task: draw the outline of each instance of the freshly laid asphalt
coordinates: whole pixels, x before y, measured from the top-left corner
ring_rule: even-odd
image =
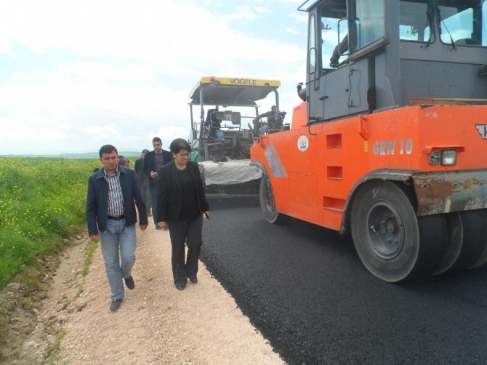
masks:
[[[204,222],[202,260],[212,274],[234,298],[243,312],[289,365],[334,364],[487,364],[487,267],[461,273],[426,278],[419,282],[401,285],[389,284],[374,277],[363,266],[354,249],[352,240],[333,231],[294,219],[286,226],[271,225],[264,220],[257,200],[234,201],[239,206],[231,206],[229,202],[211,202],[211,219]]]

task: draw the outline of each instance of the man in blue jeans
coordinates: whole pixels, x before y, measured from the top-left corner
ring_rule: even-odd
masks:
[[[147,153],[146,154],[143,161],[143,169],[144,173],[147,177],[148,188],[150,193],[152,212],[155,228],[159,230],[162,229],[157,224],[157,197],[160,169],[165,165],[172,162],[173,158],[171,152],[162,149],[162,140],[158,137],[154,137],[152,142],[154,150]]]
[[[91,175],[88,181],[88,188],[86,208],[86,216],[89,234],[91,241],[96,242],[100,240],[101,250],[105,263],[106,273],[111,292],[111,299],[110,310],[114,312],[118,310],[124,297],[123,280],[129,290],[135,289],[135,283],[131,271],[135,262],[136,240],[135,224],[137,220],[136,205],[139,214],[140,228],[143,232],[147,228],[148,222],[146,208],[137,177],[133,170],[118,165],[119,160],[117,149],[111,145],[103,145],[99,152],[100,160],[104,168]]]

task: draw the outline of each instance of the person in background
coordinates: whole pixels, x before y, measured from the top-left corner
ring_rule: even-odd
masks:
[[[153,137],[152,143],[155,150],[148,152],[145,156],[143,166],[143,170],[147,178],[147,182],[151,200],[152,213],[156,229],[162,229],[157,224],[157,194],[159,178],[159,172],[162,167],[172,161],[171,153],[162,149],[162,140],[158,137]]]
[[[151,215],[151,205],[150,196],[147,184],[147,178],[143,170],[143,164],[145,155],[150,151],[147,149],[143,149],[139,159],[136,159],[134,169],[139,180],[143,197],[144,197],[144,201],[146,205],[147,211],[149,218]]]
[[[273,133],[281,131],[284,117],[285,119],[286,112],[277,112],[277,108],[274,104],[271,108],[271,111],[261,114],[253,120],[254,126],[254,131],[257,135],[261,135],[267,133]],[[260,119],[266,117],[267,117],[267,122],[266,126],[261,126]]]
[[[342,40],[334,49],[334,50],[330,59],[330,67],[334,68],[338,68],[339,64],[339,60],[342,55],[348,51],[348,33]]]
[[[136,233],[135,226],[137,219],[135,204],[139,214],[140,228],[143,232],[147,227],[148,222],[145,205],[142,196],[138,180],[133,170],[125,168],[119,165],[117,149],[111,145],[105,145],[100,148],[99,155],[103,168],[90,176],[88,183],[88,188],[86,206],[86,216],[89,238],[94,242],[100,241],[101,251],[104,259],[107,277],[111,293],[110,311],[114,312],[118,310],[124,297],[124,291],[123,280],[130,291],[136,287],[131,272],[135,262],[136,240]]]
[[[94,173],[100,170],[99,168],[94,168],[93,173]]]
[[[197,162],[189,161],[191,149],[187,141],[179,138],[174,140],[169,147],[174,160],[160,170],[160,181],[158,190],[157,217],[158,226],[164,229],[168,227],[170,236],[172,249],[172,255],[171,259],[174,283],[178,290],[183,290],[186,286],[188,278],[193,283],[197,283],[198,262],[202,243],[202,230],[203,214],[208,220],[210,215],[208,202],[206,198]],[[185,242],[188,248],[187,257],[185,261]]]
[[[131,169],[130,168],[130,161],[129,159],[122,156],[119,156],[119,166],[123,166],[123,167]]]

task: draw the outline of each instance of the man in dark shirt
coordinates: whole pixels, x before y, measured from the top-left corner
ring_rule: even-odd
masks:
[[[150,193],[151,201],[152,213],[156,229],[162,229],[157,224],[157,195],[160,169],[165,165],[169,163],[173,160],[172,155],[169,151],[164,151],[162,148],[162,140],[158,137],[153,137],[152,143],[155,150],[148,152],[145,156],[143,166],[143,171],[147,178],[147,185]]]
[[[136,240],[136,233],[135,224],[137,220],[137,210],[139,214],[140,228],[143,232],[148,225],[145,205],[141,193],[139,183],[134,171],[119,165],[118,151],[113,145],[103,145],[99,152],[100,160],[104,168],[91,175],[88,181],[88,189],[86,207],[86,216],[89,238],[94,242],[100,241],[101,250],[105,263],[107,277],[110,288],[112,301],[109,309],[114,312],[119,308],[124,296],[123,279],[129,290],[135,289],[135,283],[132,277],[131,272],[135,262]]]
[[[286,112],[277,112],[277,108],[274,104],[271,108],[271,111],[261,114],[256,118],[254,120],[254,130],[257,135],[268,133],[273,133],[281,131],[283,122]],[[267,124],[266,128],[260,131],[261,126],[259,121],[259,119],[267,117]]]
[[[151,215],[151,204],[150,195],[147,184],[147,177],[143,170],[143,164],[145,156],[149,151],[148,149],[143,149],[139,159],[136,159],[134,169],[139,180],[143,198],[144,196],[144,201],[146,205],[147,211],[149,218]]]

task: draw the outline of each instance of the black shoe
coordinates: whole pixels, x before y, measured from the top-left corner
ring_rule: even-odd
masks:
[[[188,276],[189,279],[191,283],[195,284],[199,281],[198,280],[196,275],[192,276]]]
[[[130,277],[124,279],[126,285],[128,289],[132,290],[136,287],[135,286],[134,280],[131,275]]]
[[[114,301],[113,299],[110,305],[110,311],[114,312],[118,310],[121,304],[123,299],[115,299]]]
[[[176,288],[181,291],[185,289],[185,285],[183,284],[175,284]]]

